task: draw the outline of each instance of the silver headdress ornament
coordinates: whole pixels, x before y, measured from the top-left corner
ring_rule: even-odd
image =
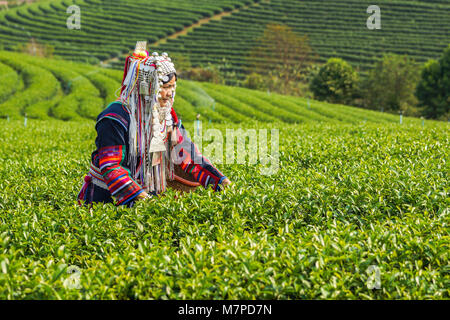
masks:
[[[175,96],[175,89],[167,104],[162,107],[159,102],[161,88],[165,82],[169,82],[169,75],[176,72],[174,65],[166,52],[160,55],[155,51],[150,56],[146,49],[147,41],[138,41],[133,54],[127,58],[120,101],[127,106],[130,113],[129,142],[128,159],[131,171],[135,179],[139,179],[147,191],[160,193],[166,189],[166,167],[169,167],[169,176],[173,176],[173,164],[167,163],[170,157],[168,156],[170,139],[166,138],[173,125],[171,111]],[[141,159],[136,167],[138,155]]]

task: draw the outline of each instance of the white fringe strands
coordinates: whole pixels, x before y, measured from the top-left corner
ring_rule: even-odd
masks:
[[[150,57],[146,49],[146,42],[139,41],[136,46],[135,52],[129,59],[127,74],[122,84],[123,88],[120,98],[121,102],[125,104],[130,113],[129,138],[128,163],[132,174],[135,179],[141,182],[142,186],[149,192],[162,193],[166,187],[166,175],[173,179],[174,166],[168,155],[173,139],[166,139],[173,126],[171,111],[175,96],[176,84],[172,97],[165,107],[160,106],[158,99],[162,97],[160,93],[163,82],[167,82],[169,73],[177,73],[174,64],[165,52],[161,56],[155,51]]]

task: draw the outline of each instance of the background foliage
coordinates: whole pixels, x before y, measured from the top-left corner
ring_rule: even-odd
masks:
[[[364,85],[364,105],[369,108],[394,112],[401,111],[409,115],[418,116],[421,115],[416,108],[417,100],[415,96],[415,92],[418,82],[420,74],[420,66],[407,56],[389,54],[383,57],[370,72],[369,76]]]
[[[416,90],[416,94],[419,100],[419,106],[423,107],[423,114],[429,118],[438,118],[444,120],[448,120],[450,117],[450,45],[444,52],[439,61],[429,61],[424,67],[421,74],[421,78]]]
[[[358,93],[359,77],[356,71],[348,63],[341,59],[337,58],[330,58],[325,65],[321,67],[316,75],[312,79],[310,88],[313,93],[315,98],[319,100],[326,100],[333,103],[350,104],[352,103]]]

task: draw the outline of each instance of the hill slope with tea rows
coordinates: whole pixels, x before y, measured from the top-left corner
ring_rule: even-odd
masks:
[[[238,9],[220,19],[214,19],[175,39],[168,39],[157,47],[158,51],[187,55],[194,66],[210,63],[226,65],[224,71],[236,75],[227,80],[231,82],[244,77],[245,56],[268,23],[281,23],[292,27],[295,32],[308,35],[312,46],[322,62],[331,57],[341,57],[365,71],[384,53],[408,54],[419,62],[438,57],[450,41],[450,2],[442,0],[427,1],[383,0],[377,2],[381,10],[381,30],[369,30],[366,25],[368,6],[374,4],[368,0],[338,0],[316,1],[279,0],[261,1],[256,0],[184,1],[179,0],[167,1],[157,0],[150,3],[142,0],[55,0],[39,2],[0,12],[0,47],[10,50],[34,37],[38,42],[54,45],[56,55],[66,59],[96,63],[121,55],[133,49],[137,40],[146,40],[151,44],[182,30],[205,18]],[[81,30],[67,29],[66,22],[70,15],[65,11],[73,3],[81,8]],[[111,61],[114,68],[123,69],[123,58]]]
[[[402,0],[390,1],[385,0],[375,2],[381,8],[381,30],[369,30],[366,25],[368,16],[367,8],[374,3],[368,0],[324,1],[270,0],[241,10],[220,20],[211,21],[176,39],[170,39],[160,46],[160,50],[187,54],[195,66],[209,61],[214,64],[228,64],[224,70],[236,74],[238,78],[243,78],[243,68],[246,62],[243,58],[254,44],[254,40],[262,35],[265,25],[269,23],[281,23],[291,27],[297,34],[308,34],[313,49],[320,56],[319,61],[324,62],[331,57],[340,57],[364,71],[368,70],[383,53],[407,54],[418,61],[423,62],[431,58],[437,58],[450,42],[450,1],[406,1]]]
[[[25,117],[44,120],[51,118],[62,120],[71,120],[96,119],[97,115],[110,103],[116,100],[122,79],[122,71],[113,70],[65,61],[39,58],[4,51],[0,53],[0,117],[14,119]],[[174,107],[184,121],[193,121],[199,113],[203,121],[218,123],[239,123],[251,121],[296,123],[315,122],[358,123],[363,122],[386,123],[398,123],[399,116],[341,105],[330,104],[298,97],[287,96],[235,87],[180,80],[177,89]],[[420,123],[419,119],[405,117],[404,121],[408,123]]]
[[[219,0],[215,1],[201,0],[190,1],[178,0],[167,1],[159,0],[152,1],[136,0],[54,0],[52,1],[41,1],[29,5],[25,5],[6,11],[0,11],[0,46],[7,50],[12,50],[17,44],[28,42],[32,37],[39,43],[53,45],[56,55],[69,60],[96,62],[127,52],[135,46],[136,42],[146,40],[151,43],[178,31],[204,18],[254,2],[250,0]],[[77,5],[80,9],[80,29],[68,29],[67,20],[74,11],[66,12],[71,5]]]

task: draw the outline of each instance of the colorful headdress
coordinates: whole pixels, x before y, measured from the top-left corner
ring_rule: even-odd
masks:
[[[161,88],[165,82],[169,81],[169,74],[176,74],[176,70],[166,52],[160,56],[156,51],[150,56],[146,48],[146,41],[139,41],[134,52],[126,61],[120,97],[120,101],[126,105],[130,113],[129,144],[128,158],[131,171],[135,179],[140,179],[144,187],[147,187],[149,191],[154,191],[158,193],[165,190],[165,170],[168,159],[167,130],[178,121],[172,107],[175,96],[175,89],[171,98],[165,106],[159,106],[160,92]],[[135,166],[139,158],[139,163]]]

